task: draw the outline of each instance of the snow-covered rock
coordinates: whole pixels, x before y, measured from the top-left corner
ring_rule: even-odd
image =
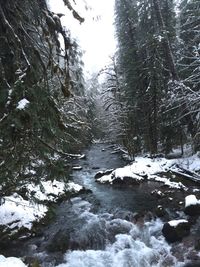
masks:
[[[179,219],[181,220],[172,220],[168,222],[171,227],[176,227],[180,224],[184,223],[188,223],[188,221],[184,219]]]
[[[73,192],[77,193],[84,189],[84,187],[80,185],[73,182],[69,182],[67,185],[67,189],[69,192]]]
[[[174,160],[168,160],[164,158],[155,158],[155,159],[140,157],[136,157],[134,162],[130,165],[128,165],[124,167],[113,170],[110,174],[108,173],[104,174],[99,172],[99,174],[95,177],[98,182],[103,183],[108,183],[112,184],[117,183],[128,183],[135,182],[136,184],[142,181],[147,180],[152,180],[163,183],[164,184],[172,188],[182,189],[187,190],[187,188],[180,182],[175,182],[166,177],[161,177],[160,173],[164,173],[168,172],[171,168],[176,168],[176,161]]]
[[[13,195],[4,197],[2,204],[0,207],[0,225],[7,225],[11,229],[19,229],[23,227],[30,230],[34,221],[38,221],[45,216],[48,209],[46,204],[37,204],[30,200],[25,200],[20,194],[14,193]],[[39,185],[30,184],[25,188],[29,197],[33,197],[42,203],[46,203],[50,201],[56,202],[58,199],[66,194],[66,192],[77,193],[85,188],[73,182],[69,182],[66,184],[62,182],[54,180],[55,181],[44,181]]]
[[[197,199],[195,195],[189,195],[185,197],[185,209],[184,211],[186,214],[191,216],[200,215],[200,200]]]
[[[190,231],[190,225],[188,221],[183,219],[181,220],[173,220],[166,223],[164,225],[162,229],[162,232],[166,240],[171,243],[174,242],[183,240],[182,239],[182,238],[188,235],[189,235]]]
[[[109,169],[111,170],[100,171],[95,174],[95,179],[98,179],[102,177],[103,176],[110,175],[112,173],[113,169]]]
[[[81,166],[73,166],[72,169],[78,171],[82,170],[84,168]]]
[[[24,267],[28,266],[24,264],[20,259],[13,257],[9,257],[7,258],[2,255],[0,255],[0,267]]]

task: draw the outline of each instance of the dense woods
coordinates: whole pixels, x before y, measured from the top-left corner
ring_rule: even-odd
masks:
[[[80,267],[170,266],[178,267],[200,266],[200,191],[199,187],[200,181],[200,0],[37,0],[0,0],[0,266],[31,267],[57,266]],[[109,48],[109,37],[104,22],[110,20],[113,15],[115,20],[116,50],[110,56],[109,63],[97,70],[103,47]],[[88,44],[86,54],[92,56],[92,72],[88,74],[84,65],[84,52],[81,43],[82,33]],[[72,22],[80,24],[78,39],[74,38],[77,25]],[[92,31],[88,23],[94,22],[96,32]],[[93,15],[92,8],[98,8],[99,15]],[[80,14],[83,10],[87,14],[84,19]],[[94,34],[88,35],[87,29]],[[108,14],[114,8],[114,14]],[[93,47],[97,54],[93,56]],[[54,13],[61,8],[61,13]],[[81,28],[86,20],[86,27]]]
[[[159,153],[169,154],[173,148],[180,147],[183,155],[184,151],[184,145],[188,144],[192,146],[194,152],[199,151],[200,141],[200,126],[199,122],[200,102],[199,88],[200,78],[199,72],[200,62],[199,32],[200,28],[199,18],[200,2],[195,0],[183,0],[178,3],[172,0],[147,0],[139,1],[115,0],[115,18],[116,36],[118,44],[117,51],[111,58],[111,63],[98,73],[94,73],[88,81],[84,82],[82,55],[81,49],[75,40],[71,37],[70,30],[62,27],[60,19],[64,14],[56,14],[50,10],[45,0],[17,1],[12,0],[6,1],[0,0],[0,164],[1,170],[0,174],[1,184],[6,186],[7,190],[12,190],[18,183],[22,184],[32,180],[38,184],[41,176],[51,180],[55,177],[65,178],[69,160],[94,138],[106,138],[125,147],[132,158],[137,154],[143,152],[148,152],[152,155]],[[84,23],[84,19],[76,12],[69,0],[63,0],[64,3],[79,23]],[[99,84],[98,77],[103,74],[104,82]]]
[[[87,120],[86,103],[84,88],[84,79],[82,71],[81,51],[77,44],[70,36],[70,31],[61,26],[60,18],[64,14],[56,14],[50,11],[45,0],[17,1],[2,1],[0,3],[0,130],[1,134],[0,139],[0,183],[6,186],[5,194],[13,189],[18,184],[25,184],[30,181],[39,182],[41,177],[49,179],[66,177],[67,160],[72,156],[68,153],[76,153],[87,143],[90,138]],[[66,0],[65,4],[72,12],[75,18],[82,22],[84,21]]]
[[[181,1],[179,6],[177,1],[167,0],[163,1],[155,0],[136,1],[120,0],[115,0],[115,19],[116,33],[118,44],[118,49],[114,60],[110,65],[107,76],[107,85],[105,86],[106,96],[106,109],[110,109],[113,121],[117,120],[120,127],[117,132],[117,140],[123,144],[132,155],[139,152],[145,151],[154,154],[161,152],[166,154],[170,153],[172,149],[178,146],[182,147],[182,154],[184,144],[191,144],[194,151],[199,150],[199,129],[199,63],[199,34],[200,26],[199,19],[200,5],[199,1]],[[112,103],[108,104],[109,100],[107,100],[112,98]]]

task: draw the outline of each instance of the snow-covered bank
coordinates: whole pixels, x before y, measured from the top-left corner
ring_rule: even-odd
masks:
[[[46,214],[47,210],[48,210],[47,205],[43,204],[38,204],[32,200],[26,200],[19,194],[15,193],[11,196],[7,196],[3,198],[3,202],[0,208],[0,225],[4,225],[8,227],[13,232],[17,231],[22,227],[26,228],[30,230],[32,226],[33,222],[38,221],[43,218]],[[83,187],[79,185],[72,182],[67,183],[61,182],[54,180],[53,182],[47,181],[41,182],[41,184],[37,186],[31,184],[27,186],[27,194],[30,199],[34,197],[37,202],[46,200],[47,201],[52,201],[54,202],[58,200],[58,198],[70,192],[76,193],[83,189]]]
[[[4,204],[0,206],[0,216],[1,218],[0,225],[6,225],[11,229],[18,229],[24,227],[30,230],[32,226],[33,221],[36,221],[40,219],[45,215],[47,211],[47,207],[44,205],[39,205],[32,203],[29,201],[25,200],[19,195],[15,193],[11,196],[7,197],[4,198]]]
[[[0,207],[0,226],[2,226],[2,233],[8,235],[8,237],[17,234],[17,237],[20,230],[25,228],[27,231],[31,231],[34,222],[37,222],[44,218],[48,210],[48,203],[55,202],[66,195],[70,195],[71,192],[73,195],[79,192],[85,188],[73,182],[66,183],[54,180],[55,181],[44,181],[39,185],[35,186],[32,184],[30,184],[25,187],[27,193],[22,197],[20,194],[20,187],[17,193],[12,194],[14,195],[3,197]],[[9,257],[7,258],[0,254],[0,267],[27,267],[20,259],[13,257]],[[27,237],[23,233],[20,237],[21,238]],[[42,204],[37,204],[37,202],[44,203]]]
[[[200,159],[197,154],[190,157],[177,159],[155,158],[153,159],[145,157],[136,157],[134,162],[130,165],[126,166],[122,168],[118,168],[112,171],[112,173],[103,176],[97,179],[98,182],[103,183],[110,183],[110,184],[114,183],[118,180],[125,181],[125,179],[130,178],[138,182],[145,180],[152,180],[164,183],[166,185],[172,188],[175,188],[187,190],[187,188],[180,182],[176,182],[164,175],[159,175],[169,172],[169,171],[178,172],[180,171],[180,168],[185,169],[189,171],[196,172],[200,171]]]

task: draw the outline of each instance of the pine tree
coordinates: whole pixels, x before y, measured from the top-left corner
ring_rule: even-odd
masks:
[[[175,33],[174,27],[175,23],[173,13],[173,5],[172,1],[164,1],[161,6],[163,11],[166,15],[165,17],[166,23],[164,30],[159,23],[158,17],[156,13],[154,1],[145,0],[140,2],[116,1],[116,29],[119,42],[119,54],[121,70],[124,76],[125,89],[129,111],[128,121],[130,130],[127,132],[127,136],[141,139],[140,141],[143,145],[143,149],[151,152],[152,154],[157,153],[161,133],[160,122],[162,118],[160,107],[160,103],[167,86],[171,72],[167,70],[169,61],[166,55],[165,49],[167,44],[171,52],[171,44],[174,41]],[[126,12],[122,13],[122,9],[126,7]],[[170,32],[166,39],[164,36]],[[128,31],[130,28],[135,30]]]

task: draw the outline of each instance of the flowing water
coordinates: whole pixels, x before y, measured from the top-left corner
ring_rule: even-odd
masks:
[[[89,201],[78,198],[72,199],[71,206],[71,211],[77,216],[76,223],[80,221],[77,226],[73,236],[71,237],[78,245],[77,249],[68,251],[65,255],[64,260],[66,262],[57,266],[61,267],[151,267],[183,266],[170,252],[170,247],[165,241],[161,233],[163,223],[158,219],[153,219],[152,215],[149,211],[155,210],[157,203],[157,199],[149,193],[155,188],[155,183],[146,183],[139,186],[117,186],[101,185],[95,182],[94,177],[97,169],[102,170],[119,167],[125,165],[125,163],[118,154],[112,154],[113,148],[103,144],[94,144],[86,153],[86,159],[76,163],[82,165],[83,169],[79,172],[73,172],[73,180],[78,183],[92,190],[98,205],[94,212],[92,209],[93,205]]]
[[[172,247],[168,245],[161,233],[163,222],[159,219],[154,217],[153,212],[156,208],[158,204],[158,199],[150,193],[158,184],[153,182],[149,183],[147,182],[140,185],[116,185],[114,186],[98,184],[94,178],[96,171],[120,167],[126,164],[117,153],[113,154],[113,148],[107,144],[93,144],[86,152],[86,158],[73,163],[82,166],[82,170],[73,170],[72,177],[75,182],[82,185],[86,188],[92,190],[92,193],[84,194],[62,203],[57,207],[56,214],[56,221],[52,223],[44,229],[40,238],[37,238],[26,244],[27,250],[26,255],[37,257],[40,261],[42,267],[147,267],[176,267],[183,266],[186,261],[182,252],[177,255],[172,252]]]

